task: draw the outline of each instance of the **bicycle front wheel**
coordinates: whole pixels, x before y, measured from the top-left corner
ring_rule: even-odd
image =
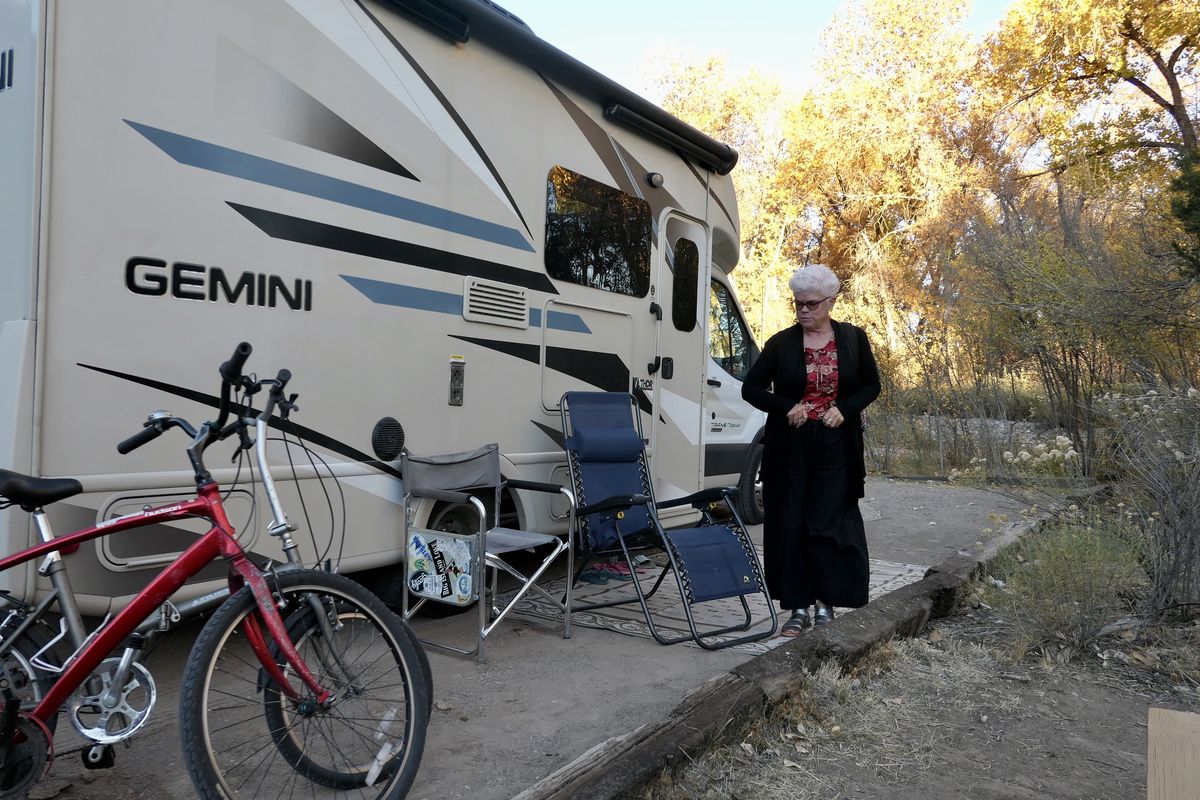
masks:
[[[416,776],[428,721],[428,677],[404,623],[364,587],[344,577],[315,570],[284,571],[270,579],[287,628],[306,665],[333,697],[326,707],[316,706],[305,687],[278,652],[271,653],[302,696],[299,703],[287,699],[268,677],[245,638],[244,622],[258,619],[257,605],[246,587],[221,606],[201,631],[185,669],[180,714],[185,760],[197,792],[203,798],[320,797],[395,799],[404,797]]]

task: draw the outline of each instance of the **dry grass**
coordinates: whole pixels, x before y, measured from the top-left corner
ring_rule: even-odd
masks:
[[[882,644],[847,674],[830,664],[806,676],[802,690],[780,704],[767,718],[753,723],[732,742],[714,747],[632,796],[645,800],[750,800],[814,800],[838,795],[848,781],[831,763],[851,763],[889,781],[900,781],[932,767],[938,759],[938,747],[949,733],[928,723],[937,708],[949,706],[985,715],[1013,701],[993,690],[997,664],[983,647],[946,640],[936,646],[923,638]]]

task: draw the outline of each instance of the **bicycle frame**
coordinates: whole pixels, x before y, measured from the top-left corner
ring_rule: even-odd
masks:
[[[220,555],[230,563],[230,593],[249,585],[270,638],[263,633],[253,615],[245,621],[247,639],[265,671],[291,701],[300,697],[271,654],[271,640],[321,705],[329,700],[330,692],[320,686],[295,649],[275,604],[266,577],[247,557],[235,538],[223,507],[218,485],[210,480],[198,483],[197,498],[107,520],[90,528],[55,537],[0,560],[0,572],[44,555],[56,560],[62,552],[73,552],[84,542],[148,525],[200,517],[214,524],[130,602],[128,606],[77,647],[53,685],[32,711],[32,716],[44,722],[53,716],[70,694],[85,682],[109,653],[186,582]],[[36,519],[45,539],[49,534],[42,519]],[[49,563],[41,571],[48,573]]]

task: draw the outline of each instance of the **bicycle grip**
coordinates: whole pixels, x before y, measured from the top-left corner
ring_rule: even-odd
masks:
[[[222,364],[219,369],[221,376],[226,383],[234,384],[241,378],[244,365],[252,351],[251,345],[247,342],[242,342],[235,349],[231,358]]]
[[[122,455],[127,454],[158,437],[164,431],[156,425],[150,425],[137,433],[120,442],[117,446],[117,451]]]

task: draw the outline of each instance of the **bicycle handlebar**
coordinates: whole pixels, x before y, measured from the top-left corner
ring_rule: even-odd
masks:
[[[163,429],[155,424],[150,424],[144,429],[122,441],[117,446],[117,450],[120,454],[124,455],[129,453],[141,446],[155,439],[163,433]]]
[[[235,349],[232,357],[221,365],[219,370],[223,380],[229,384],[236,384],[241,378],[244,365],[252,351],[252,346],[247,342],[241,342]]]
[[[142,430],[120,442],[117,446],[118,453],[125,455],[155,439],[171,427],[181,427],[191,436],[202,435],[203,441],[197,443],[196,454],[202,453],[207,445],[226,438],[241,428],[243,423],[240,419],[226,426],[231,409],[232,394],[238,387],[249,383],[243,376],[243,369],[253,349],[249,343],[241,342],[235,349],[230,359],[222,363],[219,369],[222,383],[217,421],[206,424],[199,433],[185,420],[175,417],[153,415]],[[286,369],[281,369],[274,380],[255,382],[256,386],[271,385],[268,401],[260,418],[268,418],[278,406],[294,410],[295,406],[284,399],[283,391],[293,375]],[[251,393],[254,386],[246,385],[247,392]]]

